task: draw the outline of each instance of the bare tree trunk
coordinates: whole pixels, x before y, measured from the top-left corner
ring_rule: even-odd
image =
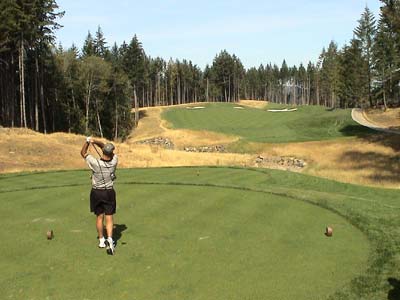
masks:
[[[186,82],[187,81],[183,80],[183,89],[182,93],[183,91],[182,95],[183,93],[182,98],[182,104],[185,104],[186,102]]]
[[[55,106],[56,106],[53,101],[52,104],[52,126],[53,124],[52,132],[55,132],[56,131],[55,124]],[[58,92],[56,88],[55,90],[55,102],[57,105],[58,101]]]
[[[69,104],[68,106],[68,131],[70,134],[71,130],[71,108]],[[71,88],[71,94],[72,102],[72,106],[75,110],[76,106],[76,103],[74,95],[74,90],[72,86]]]
[[[368,68],[368,97],[371,108],[373,106],[372,97],[371,77],[371,61],[369,48],[367,48],[367,52]]]
[[[43,129],[44,134],[46,134],[47,133],[46,120],[45,108],[44,97],[43,77],[43,63],[41,63],[41,73],[39,79],[40,77],[39,83],[40,81],[40,91],[41,109],[42,113]]]
[[[387,110],[387,106],[386,97],[385,87],[383,87],[383,100],[385,112]]]
[[[21,127],[27,127],[26,117],[25,96],[25,89],[24,58],[24,46],[23,37],[21,33],[20,49],[19,50],[19,68],[20,88],[20,117]]]
[[[139,109],[138,104],[136,91],[136,87],[134,87],[134,98],[135,114],[135,129],[138,125],[139,117]]]
[[[89,78],[90,78],[87,83],[86,90],[86,99],[85,104],[86,108],[85,125],[85,133],[88,134],[89,115],[90,101],[92,80],[92,73]]]
[[[160,79],[160,75],[161,74],[157,73],[157,86],[158,96],[157,94],[159,105],[161,105],[161,94]]]
[[[12,93],[11,100],[12,98],[11,107],[11,127],[14,128],[15,124],[15,106],[17,102],[15,95],[15,93]],[[15,56],[11,55],[11,70],[15,70],[14,67],[14,57]],[[15,85],[15,81],[14,76],[11,76],[12,87],[14,90]]]
[[[206,87],[206,102],[209,102],[209,79],[207,76]]]
[[[385,81],[385,73],[383,68],[383,78],[382,83],[383,95],[383,99],[384,109],[386,112],[387,108],[386,96]]]
[[[38,97],[39,99],[38,90],[38,85],[39,69],[39,65],[37,55],[36,53],[35,62],[36,71],[35,76],[35,106],[34,110],[35,116],[35,131],[39,131],[39,121],[38,104]]]
[[[177,96],[178,104],[181,104],[181,93],[180,82],[180,78],[178,74],[177,81]]]
[[[228,78],[228,102],[231,102],[231,88],[230,75]]]
[[[101,123],[98,107],[98,102],[96,97],[95,96],[96,112],[98,124],[99,129],[101,138],[103,138],[103,133]]]
[[[238,77],[236,80],[236,84],[235,97],[238,103],[240,100],[240,80]]]
[[[224,101],[227,102],[227,94],[226,87],[224,87]]]
[[[117,97],[115,97],[115,125],[114,140],[118,139],[118,116],[119,118],[118,113],[118,106]]]
[[[172,78],[170,81],[170,105],[173,105],[174,101],[173,100],[173,89]]]
[[[296,82],[294,79],[293,92],[293,99],[294,105],[297,105],[297,101],[296,88]]]

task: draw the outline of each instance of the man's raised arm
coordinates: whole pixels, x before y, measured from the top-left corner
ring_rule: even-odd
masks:
[[[89,137],[88,138],[87,136],[86,141],[83,145],[80,153],[83,158],[87,158],[85,157],[88,155],[87,151],[88,153],[88,148],[90,143],[94,141]]]
[[[99,146],[102,150],[105,144],[99,140],[92,139],[90,140],[91,142],[92,143],[98,146]]]

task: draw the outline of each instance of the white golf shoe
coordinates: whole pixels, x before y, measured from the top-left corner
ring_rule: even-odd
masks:
[[[114,255],[115,246],[114,243],[113,239],[110,237],[108,237],[106,241],[105,241],[107,253],[110,255]]]
[[[98,247],[101,248],[105,248],[106,246],[106,242],[105,244],[106,240],[103,236],[102,238],[99,239],[99,242]]]

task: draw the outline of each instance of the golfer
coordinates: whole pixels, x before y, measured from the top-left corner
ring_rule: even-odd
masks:
[[[81,150],[81,155],[85,160],[92,172],[92,187],[90,195],[90,211],[96,215],[96,225],[99,241],[98,248],[107,248],[107,253],[113,255],[115,245],[112,237],[113,233],[113,215],[116,211],[116,194],[113,188],[113,182],[115,179],[115,173],[118,161],[118,157],[113,152],[115,148],[113,144],[109,143],[104,144],[103,142],[88,137]],[[98,159],[87,152],[90,144],[96,145],[102,149],[102,154],[99,153],[101,159]],[[107,240],[104,236],[103,233],[104,219],[106,224]]]

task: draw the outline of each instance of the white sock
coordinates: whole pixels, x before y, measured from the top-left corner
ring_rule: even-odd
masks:
[[[102,237],[98,239],[103,242],[106,240],[104,239],[106,238]]]

